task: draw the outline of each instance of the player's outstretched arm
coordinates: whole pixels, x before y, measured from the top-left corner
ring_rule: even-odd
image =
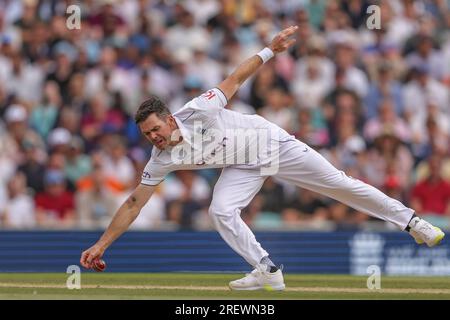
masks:
[[[116,213],[112,221],[100,239],[91,247],[82,253],[80,263],[84,268],[91,268],[93,259],[102,257],[104,252],[118,237],[124,233],[139,214],[142,208],[150,198],[156,187],[140,184],[120,207]]]
[[[259,53],[246,60],[230,75],[222,82],[217,86],[225,95],[228,101],[233,97],[236,92],[245,80],[255,73],[260,66],[274,55],[286,50],[295,43],[295,39],[290,39],[290,36],[297,32],[298,26],[292,26],[285,29],[276,35],[268,47],[264,49]]]

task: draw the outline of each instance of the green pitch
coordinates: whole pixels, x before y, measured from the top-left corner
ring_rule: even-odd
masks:
[[[282,292],[261,291],[241,292],[230,291],[227,286],[228,282],[242,276],[241,274],[202,274],[180,273],[105,273],[100,274],[88,273],[81,273],[81,290],[68,290],[66,284],[69,274],[61,273],[0,273],[0,299],[178,299],[182,300],[197,299],[450,299],[450,277],[395,277],[381,276],[381,290],[368,290],[366,284],[367,278],[347,275],[297,275],[289,274],[285,275],[286,290]]]

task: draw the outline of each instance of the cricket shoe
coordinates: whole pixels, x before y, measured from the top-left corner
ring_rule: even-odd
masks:
[[[417,244],[421,244],[426,243],[428,247],[432,247],[437,245],[441,242],[445,235],[440,228],[436,227],[432,225],[428,222],[418,217],[414,217],[409,224],[410,228],[410,234],[415,240]]]
[[[285,289],[285,285],[281,268],[275,272],[271,273],[267,271],[267,265],[259,264],[253,271],[242,278],[229,283],[230,290],[257,290],[280,291]]]

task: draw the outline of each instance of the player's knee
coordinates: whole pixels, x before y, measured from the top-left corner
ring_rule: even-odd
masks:
[[[211,204],[208,211],[209,215],[213,220],[214,221],[220,223],[225,223],[232,218],[233,212],[231,209],[221,205]]]

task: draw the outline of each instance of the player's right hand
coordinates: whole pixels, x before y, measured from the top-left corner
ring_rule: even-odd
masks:
[[[81,256],[80,263],[83,267],[88,269],[92,268],[92,261],[97,258],[101,258],[103,256],[105,249],[101,246],[98,244],[96,244],[91,247],[83,252]]]
[[[276,35],[273,39],[269,46],[269,47],[274,53],[278,53],[282,52],[286,50],[296,42],[296,41],[297,40],[289,38],[298,30],[298,26],[292,26],[283,30]]]

